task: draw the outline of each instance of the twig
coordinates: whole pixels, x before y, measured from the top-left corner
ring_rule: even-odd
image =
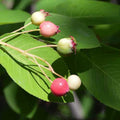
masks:
[[[44,47],[57,47],[57,45],[42,45],[44,46],[39,46],[35,47],[25,50],[26,52],[36,49]]]
[[[37,64],[41,71],[48,80],[48,81],[52,83],[52,82],[46,74],[39,64],[35,58],[33,58],[36,64]]]
[[[51,65],[45,60],[42,58],[38,56],[28,53],[27,52],[23,50],[13,46],[7,43],[3,42],[0,41],[0,44],[6,46],[15,50],[21,53],[25,56],[31,57],[31,58],[35,59],[36,58],[40,60],[41,61],[42,61],[47,64],[49,68],[48,68],[44,66],[45,70],[46,69],[50,71],[54,74],[61,78],[65,78],[64,77],[55,72]],[[40,67],[43,67],[43,66],[39,64]],[[32,59],[31,61],[33,62]],[[34,61],[34,63],[35,63],[35,62]]]
[[[47,67],[46,67],[43,65],[39,64],[39,66],[40,66],[47,70],[52,71]],[[34,59],[29,58],[28,59],[34,63],[36,62],[33,60]]]
[[[13,34],[12,34],[1,39],[0,40],[1,41],[2,41],[10,37],[22,34],[35,31],[40,31],[40,29],[36,29],[32,30],[20,32]]]
[[[18,29],[10,33],[15,33],[23,29],[33,23],[31,22],[29,22],[29,23]]]

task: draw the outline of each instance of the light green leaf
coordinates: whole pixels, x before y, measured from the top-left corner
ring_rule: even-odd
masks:
[[[99,100],[106,105],[113,108],[117,110],[120,110],[120,103],[119,105],[120,97],[120,93],[119,95],[120,87],[120,51],[112,48],[106,47],[101,47],[103,48],[90,49],[92,50],[81,51],[81,55],[80,53],[76,55],[75,61],[76,59],[75,64],[76,72],[78,72],[81,78],[83,83],[88,90]]]
[[[7,85],[4,89],[4,93],[6,100],[8,104],[16,113],[21,114],[21,115],[26,117],[31,118],[33,117],[37,109],[38,104],[38,100],[24,91],[13,82],[11,82],[11,83]]]
[[[0,1],[0,12],[2,10],[6,10],[7,9],[4,4],[3,5]]]
[[[29,17],[31,16],[27,13],[23,11],[18,10],[14,11],[16,10],[1,10],[0,12],[3,14],[0,14],[0,25],[7,24],[20,23],[26,21],[28,17]]]
[[[51,94],[50,85],[51,85],[49,81],[46,78],[40,71],[40,70],[36,65],[29,61],[27,57],[24,56],[18,52],[12,49],[5,46],[2,46],[0,52],[0,57],[1,65],[5,68],[7,72],[14,81],[17,84],[21,87],[26,91],[34,96],[35,96],[45,101],[58,102],[68,102],[73,101],[73,97],[71,93],[70,93],[63,97],[55,97],[55,96]],[[34,54],[40,57],[49,62],[49,64],[51,64],[56,72],[64,76],[65,77],[67,77],[69,73],[68,74],[68,70],[65,64],[61,58],[56,51],[51,48],[47,48],[49,47],[45,48],[42,48],[30,51],[30,53]],[[34,47],[38,46],[45,45],[45,44],[41,42],[34,39],[28,35],[22,35],[15,37],[8,39],[7,38],[7,43],[8,43],[16,47],[20,48],[24,50]],[[49,71],[43,68],[43,69],[47,75],[52,80],[53,80],[57,77],[54,75]],[[46,66],[47,65],[43,62],[41,61],[37,61],[41,64]]]

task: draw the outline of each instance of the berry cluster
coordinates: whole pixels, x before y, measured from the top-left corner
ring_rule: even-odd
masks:
[[[76,75],[70,75],[68,78],[68,80],[66,80],[63,78],[57,78],[52,82],[51,86],[51,90],[54,95],[58,96],[62,96],[69,92],[69,90],[76,90],[80,87],[81,83],[81,82],[80,78]]]
[[[67,80],[63,78],[56,78],[52,83],[50,88],[52,93],[57,96],[62,96],[69,92],[69,90],[76,90],[80,87],[81,83],[81,82],[80,78],[76,75],[70,75]],[[31,16],[31,20],[32,24],[37,25],[39,25],[40,30],[40,34],[45,37],[50,37],[60,32],[59,28],[60,27],[56,25],[50,21],[45,21],[45,19],[49,14],[50,13],[43,11],[45,10],[39,10],[41,11],[34,12]],[[62,54],[69,54],[73,52],[73,51],[76,52],[76,45],[75,38],[71,36],[68,38],[64,38],[60,39],[57,45],[57,51]]]
[[[35,12],[31,15],[31,20],[32,24],[37,25],[39,25],[40,30],[40,34],[45,37],[49,37],[53,36],[61,31],[59,29],[59,26],[56,25],[50,21],[45,21],[45,19],[49,14],[50,13],[46,12],[42,9],[42,10]],[[64,38],[60,39],[57,45],[57,48],[58,52],[62,53],[63,54],[69,54],[73,52],[74,51],[76,51],[76,47],[75,38],[71,36],[69,37],[71,38]]]

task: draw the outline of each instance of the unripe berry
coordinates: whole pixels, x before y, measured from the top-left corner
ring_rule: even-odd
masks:
[[[70,75],[68,78],[68,84],[70,89],[72,90],[76,90],[80,87],[81,83],[81,82],[80,78],[76,75]]]
[[[50,15],[49,14],[49,13],[44,11],[42,8],[40,11],[34,12],[31,16],[31,20],[32,24],[36,25],[40,25],[41,23],[45,21],[46,16]]]
[[[75,49],[76,43],[75,44],[74,39],[71,35],[71,38],[64,38],[60,39],[57,45],[57,48],[58,52],[62,53],[63,54],[69,54],[73,52],[74,50],[76,53],[76,47]]]
[[[66,94],[68,91],[69,93],[69,88],[68,84],[66,80],[62,78],[57,78],[52,82],[51,87],[51,91],[54,95],[58,96],[62,96]]]
[[[59,31],[60,33],[59,27],[60,26],[58,26],[53,23],[49,21],[43,21],[45,22],[41,23],[39,29],[40,27],[40,34],[45,37],[50,37],[58,33]]]

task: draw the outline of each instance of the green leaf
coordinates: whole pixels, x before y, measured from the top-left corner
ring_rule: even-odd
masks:
[[[13,24],[8,24],[0,25],[0,35],[7,33],[9,33],[16,30],[17,29],[23,26],[23,23],[17,23]]]
[[[73,18],[69,19],[71,18],[65,16],[54,14],[50,14],[52,15],[48,17],[47,20],[51,21],[57,25],[61,27],[60,28],[61,32],[54,36],[52,38],[56,39],[57,43],[61,38],[72,36],[76,38],[75,39],[77,40],[77,47],[78,49],[93,48],[98,47],[100,46],[99,42],[96,37],[92,30],[89,29],[85,24],[80,22],[77,20]]]
[[[44,9],[47,11],[52,12],[50,11],[54,11],[51,9],[55,9],[59,4],[66,2],[63,0],[58,0],[60,1],[54,0],[40,0],[42,1],[38,1],[36,4],[36,8],[37,10]]]
[[[5,46],[2,46],[0,52],[0,57],[1,65],[5,68],[7,72],[10,76],[15,82],[17,84],[21,87],[26,91],[31,94],[45,101],[58,102],[68,102],[73,101],[73,97],[71,93],[70,93],[63,97],[57,97],[51,94],[50,86],[51,84],[41,72],[39,68],[34,64],[28,60],[29,59],[18,52],[12,49]],[[49,62],[49,64],[51,64],[56,72],[64,76],[65,77],[67,77],[69,73],[67,67],[64,62],[55,50],[51,49],[53,48],[44,48],[36,49],[29,52],[32,54],[34,54],[40,57]],[[8,43],[16,47],[26,50],[30,48],[38,46],[45,45],[45,44],[41,42],[34,39],[28,35],[21,35],[19,36],[7,39],[7,43]],[[43,69],[47,75],[52,80],[53,80],[57,77],[54,75],[49,71],[43,68]],[[43,62],[41,61],[37,61],[41,64],[45,66],[47,65]]]
[[[105,2],[96,1],[84,0],[67,0],[63,1],[51,0],[52,1],[46,0],[40,0],[42,1],[38,1],[37,5],[36,3],[37,10],[41,9],[45,9],[47,11],[64,15],[71,17],[75,17],[79,19],[82,22],[84,22],[89,25],[99,24],[114,23],[120,23],[120,6],[118,5],[113,4]]]
[[[99,36],[100,40],[102,43],[111,45],[115,47],[118,47],[119,49],[120,43],[120,37],[119,33],[120,29],[120,24],[111,24],[113,25],[108,24],[106,25],[99,25],[95,26],[94,31],[95,29],[95,34],[96,32],[97,36]]]
[[[21,115],[26,117],[31,118],[33,117],[37,109],[38,104],[38,100],[24,91],[13,82],[11,82],[11,83],[7,85],[4,89],[4,93],[6,100],[8,104],[16,113],[21,114]]]
[[[18,10],[14,11],[16,10],[1,10],[0,12],[3,14],[0,14],[0,25],[7,24],[20,23],[26,21],[28,17],[29,17],[31,16],[27,13],[23,11]]]
[[[51,16],[49,16],[45,19],[51,21],[60,27],[61,32],[52,37],[51,38],[53,39],[48,39],[50,43],[51,42],[57,44],[58,41],[62,38],[67,38],[71,36],[75,37],[75,38],[77,42],[77,47],[78,49],[93,48],[98,47],[100,46],[99,42],[96,37],[92,30],[91,30],[84,24],[73,18],[71,18],[64,16],[56,14],[51,14]],[[25,30],[29,30],[37,28],[39,26],[31,25],[27,27],[26,26]],[[29,21],[30,23],[30,19],[29,18],[26,22],[26,25]],[[45,39],[47,38],[42,38]]]
[[[105,116],[103,120],[114,120],[112,119],[116,120],[120,118],[120,112],[115,110],[108,107],[106,107],[105,112],[104,111]]]
[[[20,0],[20,1],[16,7],[15,5],[15,9],[24,9],[33,1],[31,0]]]
[[[2,10],[6,10],[7,9],[4,4],[3,5],[0,1],[0,12]]]
[[[31,24],[29,25],[23,29],[23,31],[27,31],[35,29],[39,29],[39,26],[33,25],[35,24]],[[36,32],[32,33],[34,32],[30,33],[32,35],[36,37],[40,37],[40,33],[38,32]],[[25,25],[29,24],[31,21],[31,17],[27,19],[24,24]]]
[[[99,100],[106,105],[113,108],[117,110],[120,110],[120,103],[119,105],[120,97],[120,93],[119,95],[120,87],[120,51],[112,48],[106,47],[101,47],[103,48],[99,48],[83,51],[82,50],[80,55],[80,53],[76,55],[75,61],[76,59],[75,64],[76,72],[78,72],[81,78],[83,83],[88,90]]]

